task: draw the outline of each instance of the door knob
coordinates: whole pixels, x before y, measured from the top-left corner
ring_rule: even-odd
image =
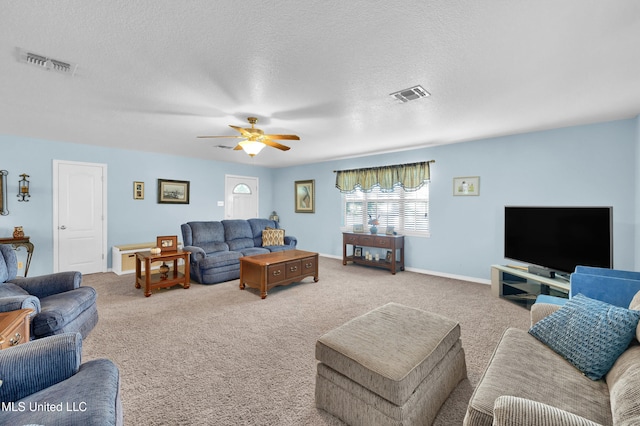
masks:
[[[67,227],[63,225],[58,228],[61,230],[65,230],[66,228]]]

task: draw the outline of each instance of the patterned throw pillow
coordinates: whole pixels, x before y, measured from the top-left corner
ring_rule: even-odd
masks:
[[[578,294],[573,297],[560,309],[536,323],[528,332],[545,344],[572,364],[592,380],[597,380],[604,376],[611,368],[616,360],[628,347],[635,335],[640,316],[640,311],[625,309]]]
[[[262,233],[262,247],[275,246],[284,246],[284,241],[285,229],[275,229],[267,227]]]

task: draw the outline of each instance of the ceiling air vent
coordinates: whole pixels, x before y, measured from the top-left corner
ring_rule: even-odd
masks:
[[[407,102],[411,101],[430,96],[430,95],[422,86],[418,85],[413,87],[396,92],[390,94],[391,97],[402,102]]]
[[[42,69],[49,70],[72,76],[76,73],[77,65],[72,63],[46,57],[42,55],[27,51],[22,49],[18,49],[18,57],[19,61],[25,63],[36,66]]]

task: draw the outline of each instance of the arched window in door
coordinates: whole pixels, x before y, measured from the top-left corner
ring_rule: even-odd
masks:
[[[250,194],[252,193],[251,188],[247,185],[243,183],[241,183],[236,185],[233,189],[233,193],[236,194]]]

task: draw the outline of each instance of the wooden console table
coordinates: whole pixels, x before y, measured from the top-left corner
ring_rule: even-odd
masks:
[[[27,257],[25,267],[25,271],[24,276],[27,276],[33,253],[34,249],[34,245],[30,241],[30,237],[28,236],[18,238],[4,238],[0,239],[0,244],[8,244],[12,245],[13,249],[17,250],[21,247],[25,247],[27,253]]]
[[[370,234],[353,233],[345,232],[343,235],[343,265],[346,265],[348,261],[358,264],[383,268],[388,269],[395,275],[397,270],[404,271],[404,236],[400,235]],[[390,252],[390,259],[380,258],[380,260],[366,260],[363,256],[347,255],[347,245],[352,245],[354,251],[357,246],[364,247],[383,248]],[[399,250],[399,257],[396,255]]]
[[[187,290],[190,286],[189,251],[178,250],[156,254],[152,254],[148,251],[136,253],[136,274],[135,287],[140,288],[144,285],[144,293],[145,297],[150,297],[152,289],[170,287],[180,283]],[[161,268],[161,273],[152,273],[151,264],[155,262],[168,262],[173,260],[173,267],[167,272],[163,274]],[[178,272],[178,260],[183,260],[184,264],[184,273]],[[142,265],[144,262],[144,271],[142,271]]]

